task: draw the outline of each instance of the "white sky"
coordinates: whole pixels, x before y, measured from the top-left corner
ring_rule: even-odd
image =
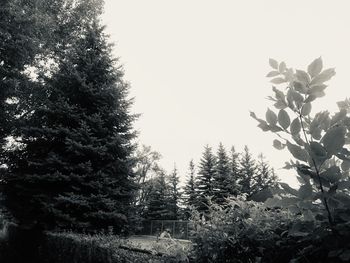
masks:
[[[106,0],[104,22],[115,46],[115,55],[119,57],[125,69],[125,79],[131,83],[131,96],[135,97],[134,112],[143,114],[134,126],[140,131],[139,141],[162,153],[162,166],[169,171],[177,164],[181,176],[186,176],[189,161],[193,158],[198,163],[206,143],[216,148],[220,141],[227,147],[235,145],[237,150],[241,151],[246,143],[255,155],[263,152],[282,180],[294,185],[296,181],[295,176],[290,171],[278,170],[291,156],[285,151],[278,151],[272,147],[273,134],[262,132],[257,126],[256,121],[249,117],[249,110],[255,111],[257,115],[264,117],[266,108],[272,104],[264,98],[272,94],[271,85],[265,75],[270,69],[268,63],[269,57],[285,61],[288,66],[305,69],[313,59],[322,56],[325,68],[336,67],[337,74],[329,84],[326,97],[319,100],[315,108],[320,109],[336,110],[336,102],[350,95],[347,76],[350,76],[350,39],[349,35],[350,19],[350,1],[300,0],[287,1],[275,0],[210,0]]]

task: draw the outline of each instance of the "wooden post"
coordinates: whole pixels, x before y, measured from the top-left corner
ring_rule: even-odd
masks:
[[[161,234],[163,231],[163,220],[160,222],[162,223],[161,226]]]
[[[151,220],[151,228],[150,235],[153,235],[153,220]]]

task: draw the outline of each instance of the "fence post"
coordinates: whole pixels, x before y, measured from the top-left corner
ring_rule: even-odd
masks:
[[[151,220],[151,228],[150,235],[153,235],[153,220]]]

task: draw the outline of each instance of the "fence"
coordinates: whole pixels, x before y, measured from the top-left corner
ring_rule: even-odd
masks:
[[[171,237],[179,239],[189,239],[189,221],[175,220],[148,220],[142,222],[142,226],[140,230],[139,234],[147,235],[158,236],[165,230],[166,230],[170,233]]]

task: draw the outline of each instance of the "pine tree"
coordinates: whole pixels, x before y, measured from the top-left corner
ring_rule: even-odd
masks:
[[[254,178],[256,174],[257,170],[256,164],[247,146],[245,146],[244,151],[241,156],[240,161],[240,176],[239,183],[241,187],[241,193],[245,194],[249,197],[253,194],[254,190],[253,188],[254,184]]]
[[[178,219],[179,215],[179,201],[181,197],[181,195],[179,189],[179,180],[178,171],[175,165],[174,168],[172,172],[169,177],[169,196],[168,209],[170,213],[169,214],[169,219],[173,219],[174,220]]]
[[[112,225],[119,231],[127,224],[127,213],[135,185],[130,181],[133,175],[131,156],[134,147],[131,140],[136,137],[131,125],[136,117],[128,112],[132,101],[127,99],[128,87],[122,78],[124,73],[111,57],[111,48],[98,22],[93,22],[67,52],[65,57],[59,64],[57,70],[50,79],[46,79],[45,94],[48,95],[44,102],[32,114],[21,130],[23,147],[16,149],[12,155],[5,187],[6,205],[21,223],[35,223],[39,222],[47,228],[60,227],[80,230],[86,228],[96,229]]]
[[[230,196],[231,179],[230,166],[228,157],[225,149],[222,143],[219,144],[217,155],[216,158],[217,160],[215,169],[216,171],[213,177],[213,188],[214,200],[216,203],[221,205],[225,203],[225,199]]]
[[[213,190],[213,177],[215,176],[216,170],[215,171],[216,161],[215,156],[213,155],[211,147],[207,145],[204,150],[203,156],[200,161],[198,174],[196,184],[197,206],[198,211],[202,212],[206,212],[208,209],[208,198],[212,198],[214,193]]]
[[[238,182],[240,175],[239,159],[239,155],[236,151],[234,146],[231,147],[230,156],[230,182],[228,183],[229,185],[229,192],[230,196],[235,196],[239,195],[241,191],[241,187],[239,183]]]
[[[188,177],[186,183],[184,187],[184,202],[186,206],[195,206],[196,202],[196,196],[197,198],[196,191],[196,185],[195,187],[196,175],[195,166],[193,160],[191,160],[189,164],[189,168]]]
[[[37,44],[42,40],[39,37],[39,25],[40,18],[36,17],[34,7],[27,1],[5,0],[1,2],[0,15],[0,26],[1,30],[0,35],[0,107],[0,165],[8,162],[7,161],[5,147],[7,143],[7,137],[12,135],[14,128],[13,120],[16,115],[21,113],[18,108],[18,103],[24,88],[29,89],[30,85],[30,80],[25,73],[25,69],[33,64],[36,56],[39,52],[39,48]]]
[[[158,176],[151,180],[151,189],[147,199],[147,209],[145,214],[145,218],[151,220],[162,220],[169,219],[169,212],[170,214],[168,203],[168,198],[167,189],[168,187],[166,183],[166,177],[164,171],[161,171]]]
[[[277,183],[277,176],[276,176],[274,171],[265,160],[265,156],[261,153],[258,157],[257,169],[257,173],[255,177],[255,179],[254,192],[258,192],[264,189],[266,189],[270,187],[275,187]]]

